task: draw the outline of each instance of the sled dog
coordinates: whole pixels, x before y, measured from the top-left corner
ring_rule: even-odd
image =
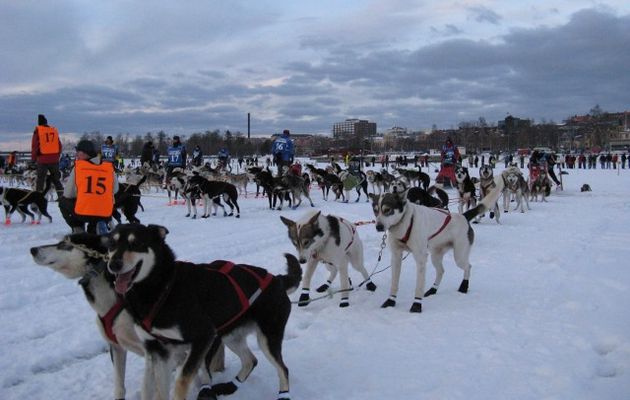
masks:
[[[442,260],[447,250],[453,249],[455,262],[465,273],[459,289],[463,294],[468,291],[471,266],[469,260],[469,256],[475,233],[468,222],[492,206],[499,196],[503,187],[502,180],[497,180],[497,187],[482,201],[476,207],[461,214],[451,214],[444,210],[415,205],[407,200],[407,192],[386,194],[384,196],[372,195],[372,205],[376,220],[376,229],[380,232],[387,231],[391,258],[392,279],[389,298],[383,303],[382,308],[395,306],[399,285],[403,249],[410,251],[415,259],[417,272],[415,298],[410,310],[412,312],[422,312],[422,298],[436,293],[440,284],[444,271]],[[436,278],[432,288],[424,294],[426,264],[429,253],[436,272]]]
[[[107,272],[105,261],[107,251],[103,244],[100,236],[87,233],[67,235],[63,240],[55,244],[33,247],[30,251],[35,262],[39,265],[47,267],[61,274],[68,279],[78,279],[88,302],[97,315],[96,323],[103,338],[109,345],[113,368],[114,386],[114,399],[124,399],[126,394],[125,383],[126,354],[130,351],[140,356],[144,356],[144,349],[142,343],[135,330],[133,319],[124,306],[123,298],[113,290],[114,276]],[[168,345],[169,361],[174,366],[183,360],[187,346]],[[223,370],[222,355],[215,359],[215,365],[211,367],[213,371]],[[209,376],[201,376],[201,381],[209,382]]]
[[[4,206],[5,212],[5,224],[10,224],[12,214],[17,210],[21,217],[24,223],[27,214],[31,219],[31,223],[36,224],[40,224],[42,215],[46,216],[52,223],[52,217],[48,214],[47,209],[48,202],[42,192],[25,190],[25,189],[0,187],[0,202]],[[35,219],[34,214],[29,210],[29,206],[33,209],[37,215],[37,219]]]
[[[175,255],[165,241],[168,231],[165,227],[156,225],[123,224],[117,226],[108,236],[108,270],[115,275],[114,290],[124,295],[127,307],[136,324],[140,326],[137,330],[145,349],[145,378],[153,374],[158,393],[165,399],[169,396],[169,375],[162,357],[165,341],[189,345],[189,350],[176,379],[174,399],[185,400],[191,381],[207,354],[210,359],[222,341],[240,358],[242,366],[234,380],[201,389],[200,395],[210,396],[232,394],[251,373],[257,362],[247,343],[246,336],[255,331],[260,346],[279,376],[279,399],[289,399],[289,381],[288,370],[282,358],[282,344],[285,328],[291,309],[291,304],[287,294],[299,286],[302,272],[297,259],[286,253],[288,274],[275,276],[258,267],[221,260],[200,264],[175,260]],[[146,379],[143,385],[143,395],[151,389]]]
[[[354,224],[342,218],[331,215],[324,216],[319,212],[309,212],[300,220],[294,221],[281,216],[281,220],[288,227],[288,236],[298,253],[299,262],[307,265],[298,306],[306,306],[310,301],[310,288],[312,276],[319,262],[324,263],[329,271],[327,282],[318,288],[317,292],[323,292],[327,290],[334,280],[339,270],[342,294],[339,307],[347,307],[349,303],[350,283],[348,273],[348,262],[361,274],[368,290],[373,291],[377,288],[372,282],[364,266],[363,245]]]
[[[516,209],[520,207],[521,209],[521,213],[525,213],[525,205],[527,205],[527,209],[530,209],[528,200],[529,194],[529,188],[527,183],[521,172],[517,167],[511,166],[504,170],[501,175],[504,182],[503,197],[503,209],[504,213],[507,213],[509,209],[509,204],[511,196],[514,195],[516,202]]]
[[[493,168],[489,165],[482,165],[479,170],[480,182],[480,198],[482,199],[487,196],[494,187],[496,187],[493,171]],[[500,208],[497,201],[490,209],[489,215],[490,219],[495,218],[497,223],[500,223]]]
[[[476,188],[470,176],[467,168],[458,166],[455,171],[455,175],[459,197],[459,213],[461,214],[466,211],[475,207],[477,203]],[[475,219],[472,223],[477,223],[479,219]]]

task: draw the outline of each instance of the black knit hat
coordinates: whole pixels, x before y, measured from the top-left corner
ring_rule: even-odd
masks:
[[[97,153],[94,145],[92,141],[88,140],[82,140],[80,141],[79,141],[76,147],[76,151],[81,151],[85,153],[91,158],[92,158],[96,157]]]
[[[38,125],[47,125],[48,123],[46,118],[43,114],[39,114],[38,117]]]
[[[286,128],[283,132],[283,134],[289,135],[290,133],[291,132],[287,129]]]

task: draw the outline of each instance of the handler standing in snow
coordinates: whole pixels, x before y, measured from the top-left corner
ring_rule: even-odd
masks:
[[[37,168],[36,191],[43,192],[47,175],[50,174],[53,184],[59,196],[64,191],[60,179],[59,161],[62,149],[58,131],[54,126],[49,126],[46,117],[42,114],[38,114],[38,124],[35,129],[32,137],[31,150],[31,160],[37,164]]]
[[[107,232],[107,224],[111,219],[114,206],[114,196],[118,189],[118,184],[112,163],[100,161],[94,145],[90,140],[81,140],[76,147],[76,157],[75,166],[69,177],[59,202],[61,214],[74,233],[84,232],[87,222],[87,232],[102,234]]]
[[[283,166],[289,166],[292,164],[294,156],[294,147],[292,139],[290,137],[290,131],[287,129],[285,129],[280,137],[277,138],[273,143],[272,149],[272,153],[277,165],[277,175],[281,176],[283,172]]]

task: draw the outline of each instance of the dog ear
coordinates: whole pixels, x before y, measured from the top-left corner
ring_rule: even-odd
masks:
[[[321,211],[318,211],[308,222],[308,224],[316,224],[319,217],[321,213]]]
[[[157,234],[158,237],[163,240],[167,235],[169,232],[167,228],[163,226],[151,224],[146,227],[151,231],[151,232]]]
[[[378,202],[380,195],[379,195],[372,193],[368,193],[368,197],[370,198],[373,203],[378,203]]]
[[[295,222],[285,217],[281,216],[280,217],[281,221],[289,228],[296,225]]]

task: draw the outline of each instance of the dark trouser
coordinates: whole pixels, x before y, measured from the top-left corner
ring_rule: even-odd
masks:
[[[277,176],[281,176],[283,172],[283,167],[285,166],[289,167],[291,163],[290,162],[289,160],[283,160],[280,158],[278,158],[277,161]]]
[[[72,199],[63,197],[59,197],[59,206],[62,216],[66,222],[72,229],[79,228],[85,231],[85,225],[87,222],[87,232],[92,233],[96,233],[96,226],[98,222],[103,221],[109,222],[112,218],[89,216],[83,216],[77,215],[74,211],[76,199]]]
[[[58,163],[52,164],[37,164],[37,168],[36,191],[43,192],[47,175],[50,173],[51,178],[57,192],[59,193],[63,192],[63,185],[61,184],[60,177],[61,176]]]
[[[550,166],[548,169],[548,174],[554,182],[556,185],[560,185],[560,182],[556,176],[554,170],[553,171],[553,166]]]

